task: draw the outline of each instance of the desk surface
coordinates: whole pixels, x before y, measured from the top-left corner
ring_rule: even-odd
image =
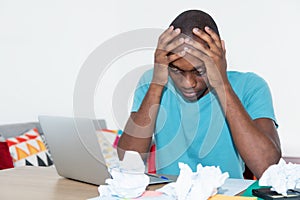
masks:
[[[98,190],[98,186],[93,185],[67,179],[62,177],[58,175],[54,167],[35,167],[28,166],[24,167],[20,167],[4,170],[0,170],[0,200],[32,200],[37,199],[50,200],[58,199],[69,200],[78,200],[76,199],[84,200],[90,198],[96,197],[99,195]],[[147,189],[153,190],[160,187],[163,185],[158,185],[152,186]]]
[[[62,199],[66,200],[85,199],[95,197],[99,195],[97,190],[97,186],[79,182],[67,179],[59,176],[56,171],[54,167],[18,167],[13,169],[3,170],[0,171],[0,198],[4,200],[9,199],[19,200],[36,199]]]

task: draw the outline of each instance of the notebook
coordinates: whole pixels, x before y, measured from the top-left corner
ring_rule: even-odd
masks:
[[[105,184],[105,180],[110,177],[103,153],[96,134],[95,124],[95,120],[84,118],[76,118],[56,116],[39,116],[38,118],[43,132],[45,136],[54,164],[58,174],[63,177],[96,185],[100,185]],[[171,179],[162,178],[154,176],[150,176],[150,184],[164,183],[172,181]],[[106,128],[105,126],[100,128]]]

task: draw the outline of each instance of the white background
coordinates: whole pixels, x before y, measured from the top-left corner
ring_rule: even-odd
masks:
[[[49,1],[41,0],[0,0],[0,124],[20,122],[37,121],[37,116],[41,114],[72,116],[73,112],[73,94],[75,82],[82,65],[90,53],[103,42],[123,32],[144,28],[160,28],[165,29],[178,14],[187,9],[201,9],[211,14],[218,24],[220,33],[226,44],[228,64],[228,70],[253,71],[265,78],[271,88],[277,119],[280,126],[279,130],[284,156],[300,156],[299,139],[300,139],[298,126],[300,109],[299,104],[299,79],[300,27],[300,0],[253,0],[248,2],[229,0],[225,1],[215,0],[206,1],[202,0],[187,0],[183,1],[169,0],[160,1],[156,0],[149,1],[133,0],[121,1],[79,0],[53,0]],[[106,118],[109,128],[123,128],[126,119],[117,121],[112,111],[111,100],[118,79],[136,67],[151,63],[153,59],[153,50],[146,50],[128,54],[115,61],[103,79],[99,81],[98,88],[105,88],[105,94],[95,91],[95,113],[98,118]]]

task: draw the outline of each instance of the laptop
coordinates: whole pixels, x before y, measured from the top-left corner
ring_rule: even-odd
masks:
[[[101,185],[105,184],[105,180],[110,177],[103,153],[96,134],[95,124],[102,128],[106,128],[107,127],[102,127],[94,120],[86,118],[76,118],[56,116],[39,116],[38,119],[45,137],[56,169],[58,174],[63,177],[79,181],[96,185]],[[158,176],[152,175],[150,176],[150,184],[154,184],[171,182],[173,180]]]

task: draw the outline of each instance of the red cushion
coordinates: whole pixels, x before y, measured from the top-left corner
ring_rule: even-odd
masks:
[[[153,144],[150,149],[150,155],[148,157],[148,173],[156,173],[156,169],[155,158],[156,146],[157,145]]]
[[[10,154],[8,146],[6,142],[0,142],[0,170],[3,169],[12,168],[14,167],[11,155]]]

